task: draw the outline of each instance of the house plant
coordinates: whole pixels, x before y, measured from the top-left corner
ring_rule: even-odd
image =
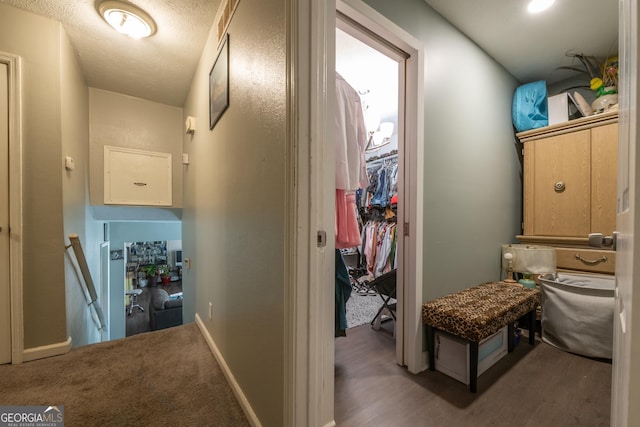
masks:
[[[158,266],[155,264],[150,264],[140,268],[145,272],[146,276],[149,281],[149,285],[154,286],[157,284]]]
[[[170,282],[171,277],[169,271],[169,270],[167,265],[162,265],[158,266],[158,273],[161,277],[161,278],[163,285],[168,285]]]

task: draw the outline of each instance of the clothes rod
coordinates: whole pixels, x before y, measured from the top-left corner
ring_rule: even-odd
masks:
[[[397,162],[398,160],[398,156],[396,152],[395,154],[391,154],[387,156],[375,159],[366,161],[366,163],[367,167],[378,164],[379,163],[384,163],[384,162],[389,160]]]

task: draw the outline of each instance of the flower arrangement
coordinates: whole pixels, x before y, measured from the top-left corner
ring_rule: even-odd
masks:
[[[588,74],[590,78],[589,85],[590,89],[595,92],[595,97],[598,98],[602,96],[617,93],[618,73],[618,57],[607,58],[604,62],[600,63],[594,56],[589,56],[582,53],[566,53],[567,56],[578,59],[584,68],[584,69],[573,67],[560,67],[560,69],[567,69]]]

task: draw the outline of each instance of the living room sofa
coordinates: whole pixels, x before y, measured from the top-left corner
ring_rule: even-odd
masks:
[[[183,302],[182,298],[178,299],[171,299],[167,291],[159,286],[151,289],[151,299],[149,307],[150,323],[151,330],[158,330],[176,326],[182,325],[183,321],[183,317],[182,308]]]

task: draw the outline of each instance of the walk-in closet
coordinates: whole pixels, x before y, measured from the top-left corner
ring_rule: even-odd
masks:
[[[398,249],[403,243],[399,225],[403,220],[399,216],[402,212],[399,206],[402,189],[401,139],[403,134],[401,113],[404,56],[365,32],[354,23],[338,15],[336,34],[336,139],[336,251],[336,305],[340,306],[340,292],[346,300],[343,307],[337,307],[337,313],[344,309],[346,325],[336,315],[336,336],[348,335],[350,328],[367,325],[394,339],[402,332],[397,330],[398,287],[398,265],[401,254]],[[344,105],[352,101],[351,96],[362,110],[362,117],[350,117],[349,107]],[[349,135],[362,136],[357,142],[349,139]]]

